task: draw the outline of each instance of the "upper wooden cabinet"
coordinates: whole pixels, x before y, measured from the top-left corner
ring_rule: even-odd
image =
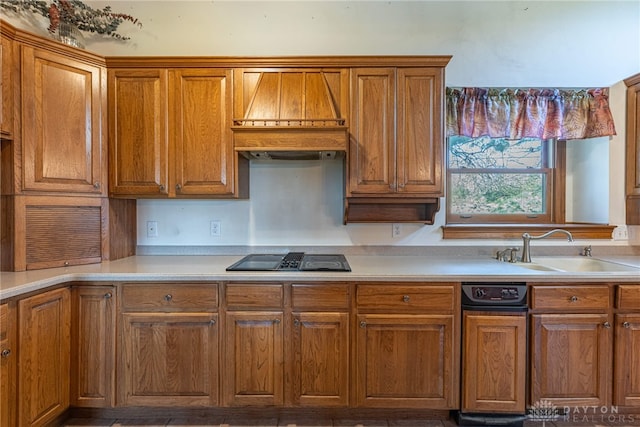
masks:
[[[0,110],[0,138],[5,139],[12,139],[14,126],[13,122],[14,116],[14,84],[16,80],[14,62],[14,42],[4,34],[4,30],[8,30],[4,24],[0,30],[0,91],[1,95]]]
[[[136,197],[233,197],[245,195],[246,189],[237,182],[246,167],[234,154],[231,139],[232,73],[230,69],[216,68],[192,69],[160,69],[121,69],[109,70],[110,147],[111,172],[110,177],[110,193],[115,196]]]
[[[22,141],[23,145],[22,162],[22,191],[66,192],[99,195],[106,195],[106,150],[103,143],[106,139],[105,126],[106,100],[104,93],[106,80],[104,67],[69,56],[22,44],[21,51],[22,82],[21,86],[22,108]]]
[[[429,68],[357,68],[352,71],[352,119],[350,129],[352,137],[350,151],[348,196],[368,195],[393,196],[442,196],[443,117],[442,98],[443,68]]]
[[[630,225],[640,225],[640,73],[639,73],[625,80],[627,87],[627,91],[626,136],[627,140],[626,145],[626,223]]]
[[[443,188],[442,174],[444,145],[443,128],[443,99],[444,67],[399,68],[386,67],[382,68],[356,68],[352,70],[350,142],[346,209],[345,222],[417,222],[432,223]]]

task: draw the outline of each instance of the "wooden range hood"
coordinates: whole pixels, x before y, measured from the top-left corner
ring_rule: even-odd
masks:
[[[242,68],[235,70],[234,82],[234,118],[232,127],[235,151],[240,152],[249,157],[249,153],[274,153],[273,158],[291,158],[332,157],[331,153],[345,153],[348,146],[348,130],[347,121],[344,116],[347,109],[348,87],[348,75],[344,69],[283,69],[271,70]],[[297,156],[305,152],[310,156]]]

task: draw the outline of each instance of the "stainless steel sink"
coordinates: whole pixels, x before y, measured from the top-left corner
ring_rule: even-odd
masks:
[[[592,258],[584,257],[538,257],[533,259],[531,263],[518,263],[515,265],[525,268],[534,270],[549,271],[578,272],[638,272],[640,275],[640,268]]]

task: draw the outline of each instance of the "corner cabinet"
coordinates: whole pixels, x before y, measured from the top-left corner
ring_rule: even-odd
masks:
[[[442,174],[444,149],[444,66],[411,68],[399,67],[371,68],[353,68],[351,78],[351,138],[349,156],[346,221],[369,222],[394,222],[399,221],[431,223],[439,205],[439,198],[444,190]]]
[[[627,88],[626,138],[626,223],[630,225],[640,225],[640,73],[625,80]]]
[[[65,412],[69,406],[70,349],[71,317],[70,292],[68,288],[60,288],[23,299],[18,302],[19,349],[18,378],[18,426],[36,426],[47,425]]]
[[[22,44],[21,53],[22,85],[22,135],[23,151],[22,155],[23,191],[37,191],[75,193],[101,196],[106,194],[106,100],[105,96],[106,84],[105,67],[73,57]]]
[[[248,167],[233,151],[231,129],[232,99],[232,70],[221,68],[187,69],[127,69],[109,69],[108,80],[110,119],[110,195],[117,197],[245,197],[247,192],[239,178],[243,173],[248,173]]]

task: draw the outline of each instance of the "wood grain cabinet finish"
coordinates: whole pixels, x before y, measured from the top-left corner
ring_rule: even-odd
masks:
[[[71,369],[71,390],[70,397],[72,405],[78,407],[113,407],[115,400],[115,373],[116,293],[115,286],[73,285],[71,289],[72,301]]]
[[[43,49],[22,45],[22,71],[22,136],[23,150],[22,157],[23,191],[63,192],[102,196],[106,194],[106,99],[105,95],[106,83],[105,68]]]
[[[241,406],[252,405],[259,406],[284,405],[284,318],[283,305],[284,289],[282,284],[252,284],[232,283],[225,286],[225,297],[227,308],[225,319],[224,354],[222,382],[223,406]]]
[[[9,36],[8,31],[3,24],[0,30],[0,92],[1,96],[0,105],[0,139],[13,139],[14,135],[13,131],[14,127],[14,84],[16,81],[16,76],[14,64],[14,42]]]
[[[627,87],[626,135],[626,223],[632,225],[640,225],[640,73],[639,73],[624,80]]]
[[[640,286],[637,284],[617,285],[617,306],[618,312],[615,316],[614,367],[614,405],[639,407],[640,403]]]
[[[16,395],[16,377],[17,359],[18,355],[17,350],[17,323],[15,302],[0,303],[0,426],[16,426],[16,410],[17,406]]]
[[[462,412],[521,413],[525,412],[526,396],[526,374],[527,370],[526,355],[527,346],[526,339],[526,313],[498,313],[465,311],[463,315],[462,382]]]
[[[45,426],[69,408],[70,382],[70,344],[71,322],[71,300],[69,288],[60,288],[23,299],[18,302],[19,334],[18,393],[18,426]]]
[[[290,351],[290,360],[292,372],[292,401],[295,406],[321,406],[325,407],[338,406],[346,407],[349,403],[350,354],[349,314],[351,287],[346,284],[293,284],[291,288],[292,302],[292,339],[286,341],[291,344]]]
[[[458,406],[459,376],[459,329],[456,317],[456,300],[453,283],[439,286],[403,286],[362,284],[357,286],[356,351],[356,405],[365,407],[453,409]],[[429,310],[429,300],[438,301],[445,303],[437,309],[435,301]],[[372,297],[378,293],[379,308],[374,305]],[[442,295],[449,293],[449,298],[443,299]],[[415,299],[417,304],[411,305]]]
[[[352,69],[352,95],[350,131],[352,135],[350,150],[348,196],[376,195],[385,196],[401,195],[406,196],[441,196],[442,190],[443,134],[442,120],[443,94],[443,68],[356,68]]]
[[[216,406],[218,402],[218,344],[217,283],[207,284],[156,284],[142,285],[142,292],[138,292],[138,284],[122,284],[121,351],[118,378],[119,389],[118,406]],[[139,307],[142,300],[150,301],[148,305]],[[201,300],[200,297],[209,295]]]
[[[240,175],[248,173],[246,162],[241,162],[233,150],[231,130],[232,98],[232,70],[223,68],[189,69],[109,69],[110,144],[110,195],[126,197],[246,197],[247,186],[238,182]]]
[[[557,405],[577,406],[582,405],[601,406],[611,403],[612,353],[613,333],[611,307],[611,288],[606,284],[588,285],[576,284],[572,286],[559,285],[541,286],[532,285],[531,289],[532,307],[535,313],[531,315],[531,403],[545,400]]]

